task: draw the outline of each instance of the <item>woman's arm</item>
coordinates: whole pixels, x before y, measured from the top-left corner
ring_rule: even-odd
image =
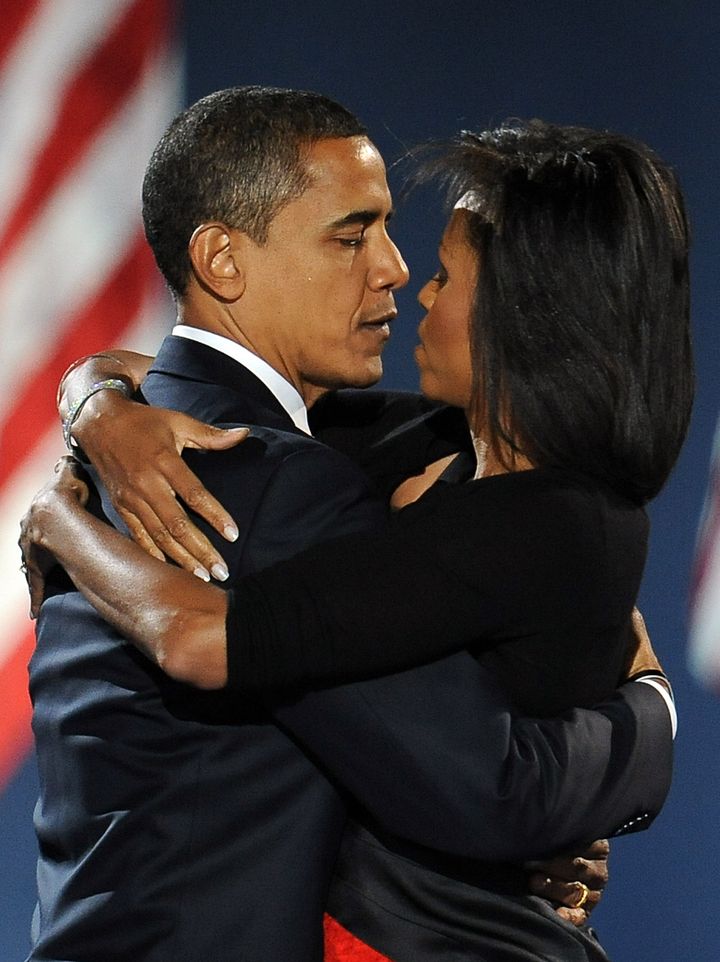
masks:
[[[335,648],[335,638],[315,634],[309,639],[298,635],[293,606],[288,627],[292,657],[274,650],[274,641],[285,634],[277,603],[293,586],[293,599],[301,600],[307,588],[314,588],[311,564],[307,584],[297,583],[297,573],[305,568],[310,552],[241,581],[233,594],[235,603],[228,618],[226,593],[176,568],[161,563],[83,509],[88,493],[79,466],[67,457],[58,462],[55,478],[36,496],[21,525],[21,543],[31,590],[32,613],[36,615],[42,600],[42,581],[53,555],[100,614],[177,680],[208,688],[222,687],[228,680],[228,661],[232,681],[237,687],[278,688],[301,684],[330,683],[397,671],[466,647],[476,629],[461,609],[468,595],[466,586],[455,585],[453,577],[437,583],[437,598],[431,596],[434,619],[428,622],[426,605],[419,602],[381,607],[361,592],[353,599],[328,582],[318,588],[333,629],[334,601],[344,599],[342,617],[348,607],[359,632],[365,632],[364,643],[351,650]],[[343,548],[346,539],[317,549],[323,554],[330,548],[339,587],[343,586],[349,564],[369,565],[368,579],[378,583],[377,598],[388,592],[384,570],[372,568],[373,538],[369,538],[368,554],[347,558]],[[645,637],[643,650],[631,665],[631,673],[660,667]],[[317,598],[299,613],[313,624]],[[398,573],[407,580],[406,590],[417,592],[413,571]],[[400,633],[406,640],[401,646],[388,645],[386,640]],[[268,624],[275,629],[279,617],[280,632],[266,631]],[[293,575],[289,584],[285,577],[288,564]],[[226,649],[228,631],[231,643],[230,660]]]
[[[72,410],[79,410],[70,427],[70,435],[94,465],[114,505],[135,540],[145,551],[159,559],[170,558],[182,567],[204,578],[212,576],[222,581],[226,570],[222,557],[186,514],[186,507],[203,518],[227,540],[234,541],[238,534],[234,519],[207,490],[179,456],[184,448],[223,450],[245,440],[247,429],[224,430],[207,425],[179,412],[149,407],[130,399],[118,390],[94,390],[108,380],[119,380],[133,393],[139,388],[154,358],[121,350],[86,357],[75,363],[62,378],[58,390],[58,409],[64,424]]]
[[[56,464],[55,477],[35,497],[21,524],[20,544],[31,596],[31,616],[36,617],[43,599],[45,576],[56,559],[100,615],[136,645],[171,677],[204,688],[221,688],[227,677],[225,632],[226,592],[150,555],[85,509],[89,491],[81,468],[73,458],[65,457]]]
[[[129,351],[117,350],[83,357],[76,361],[65,371],[58,386],[57,399],[58,412],[64,423],[73,407],[87,397],[93,386],[107,379],[118,379],[125,383],[131,393],[137,389],[144,379],[153,361],[152,357]],[[91,397],[86,403],[92,405]],[[82,416],[81,411],[78,418]]]

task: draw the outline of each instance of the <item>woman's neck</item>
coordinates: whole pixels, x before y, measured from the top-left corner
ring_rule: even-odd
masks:
[[[474,430],[469,413],[465,412],[476,458],[477,465],[474,479],[532,469],[535,465],[521,452],[513,451],[507,443],[500,440],[493,444],[486,439],[484,430]]]

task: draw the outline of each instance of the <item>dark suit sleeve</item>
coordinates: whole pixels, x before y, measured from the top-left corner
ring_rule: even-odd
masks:
[[[515,718],[494,678],[464,652],[430,665],[380,679],[308,694],[276,709],[276,717],[367,810],[387,830],[407,840],[445,852],[484,859],[517,860],[543,855],[576,843],[647,827],[661,808],[669,787],[672,764],[672,739],[668,711],[660,695],[645,685],[628,685],[596,710],[576,710],[558,719]]]

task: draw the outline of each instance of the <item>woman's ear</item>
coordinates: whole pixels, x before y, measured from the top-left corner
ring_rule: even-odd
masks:
[[[217,297],[227,302],[237,301],[242,295],[245,288],[245,279],[242,261],[242,233],[218,222],[201,225],[195,229],[188,245],[188,250],[194,275],[201,286]]]

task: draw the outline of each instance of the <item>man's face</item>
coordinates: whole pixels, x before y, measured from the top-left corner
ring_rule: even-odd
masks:
[[[324,389],[344,386],[365,387],[374,384],[382,375],[381,353],[389,336],[389,323],[396,316],[393,291],[407,283],[408,269],[386,230],[392,207],[383,160],[374,146],[364,137],[319,140],[308,152],[306,163],[312,186],[281,210],[271,223],[266,244],[252,245],[246,263],[246,288],[241,301],[253,329],[248,328],[250,346],[290,380],[310,404]]]

